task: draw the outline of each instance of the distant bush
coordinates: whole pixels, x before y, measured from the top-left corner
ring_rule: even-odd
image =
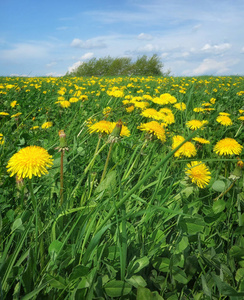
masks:
[[[134,63],[131,58],[125,57],[117,58],[113,58],[109,56],[104,58],[98,58],[100,59],[93,58],[86,62],[84,62],[72,72],[65,74],[67,75],[80,77],[78,76],[128,76],[132,75],[139,76],[155,76],[170,75],[168,70],[165,74],[163,71],[163,64],[158,56],[155,54],[149,58],[145,55],[138,57]]]

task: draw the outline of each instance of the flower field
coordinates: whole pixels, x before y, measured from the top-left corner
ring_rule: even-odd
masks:
[[[30,78],[0,76],[0,299],[135,299],[139,300],[164,299],[174,300],[181,299],[244,299],[244,178],[243,174],[244,158],[244,77],[204,77],[90,77]]]

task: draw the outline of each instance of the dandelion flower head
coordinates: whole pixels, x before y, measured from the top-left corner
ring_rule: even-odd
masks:
[[[230,120],[229,116],[225,115],[219,115],[216,119],[216,121],[222,125],[227,126],[229,126],[233,124],[231,118]]]
[[[183,111],[186,110],[186,104],[182,102],[180,103],[175,103],[174,106],[177,110]]]
[[[177,150],[174,154],[175,157],[183,157],[181,156],[190,157],[194,157],[197,153],[196,149],[193,143],[189,142],[187,142]],[[173,137],[172,150],[173,150],[177,147],[185,140],[184,137],[180,136],[181,135],[177,135]]]
[[[111,122],[104,120],[102,120],[100,121],[90,125],[88,125],[88,129],[90,134],[96,132],[96,133],[105,134],[103,133],[107,134],[110,134],[112,132],[111,129]]]
[[[192,183],[198,184],[197,185],[198,187],[203,188],[208,185],[211,178],[211,174],[208,168],[205,164],[200,161],[192,161],[191,163],[187,164],[187,168],[185,168],[185,174],[191,179]]]
[[[206,124],[208,123],[208,121],[192,120],[191,120],[187,122],[186,125],[188,127],[192,130],[194,130],[198,129],[202,127]]]
[[[138,126],[138,129],[145,131],[163,142],[167,141],[166,140],[165,130],[163,126],[161,125],[156,121],[150,121],[152,122],[145,123]]]
[[[193,140],[201,144],[210,144],[210,141],[203,138],[198,137],[194,137]]]
[[[11,177],[16,174],[18,178],[24,178],[28,177],[30,179],[34,176],[40,176],[48,173],[47,168],[48,167],[52,166],[53,162],[52,156],[43,148],[38,146],[29,146],[24,148],[23,148],[13,155],[10,159],[7,166],[7,170],[10,174]]]
[[[43,128],[41,129],[46,129],[52,127],[53,125],[53,123],[51,122],[47,122],[43,123],[41,127]]]
[[[213,151],[219,155],[231,155],[236,154],[234,155],[239,155],[242,151],[243,146],[238,143],[235,139],[227,137],[219,141],[214,147]]]

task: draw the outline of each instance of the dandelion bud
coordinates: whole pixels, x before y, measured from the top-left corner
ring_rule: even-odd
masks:
[[[122,122],[120,119],[116,124],[116,125],[111,134],[111,136],[115,137],[119,137],[122,129]]]
[[[58,151],[63,151],[68,150],[66,138],[66,134],[65,134],[64,130],[59,130],[59,134],[58,132],[60,140],[60,144],[58,148],[56,148],[60,150]]]

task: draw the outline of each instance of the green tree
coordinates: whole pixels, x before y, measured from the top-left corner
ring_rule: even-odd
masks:
[[[113,58],[109,56],[102,58],[97,59],[93,58],[86,62],[84,62],[77,68],[72,72],[65,75],[74,76],[122,76],[120,75],[126,76],[130,75],[143,76],[156,76],[169,75],[169,70],[167,73],[163,73],[163,65],[160,59],[157,54],[155,54],[149,58],[145,55],[138,57],[136,61],[132,63],[132,59],[127,57]]]

